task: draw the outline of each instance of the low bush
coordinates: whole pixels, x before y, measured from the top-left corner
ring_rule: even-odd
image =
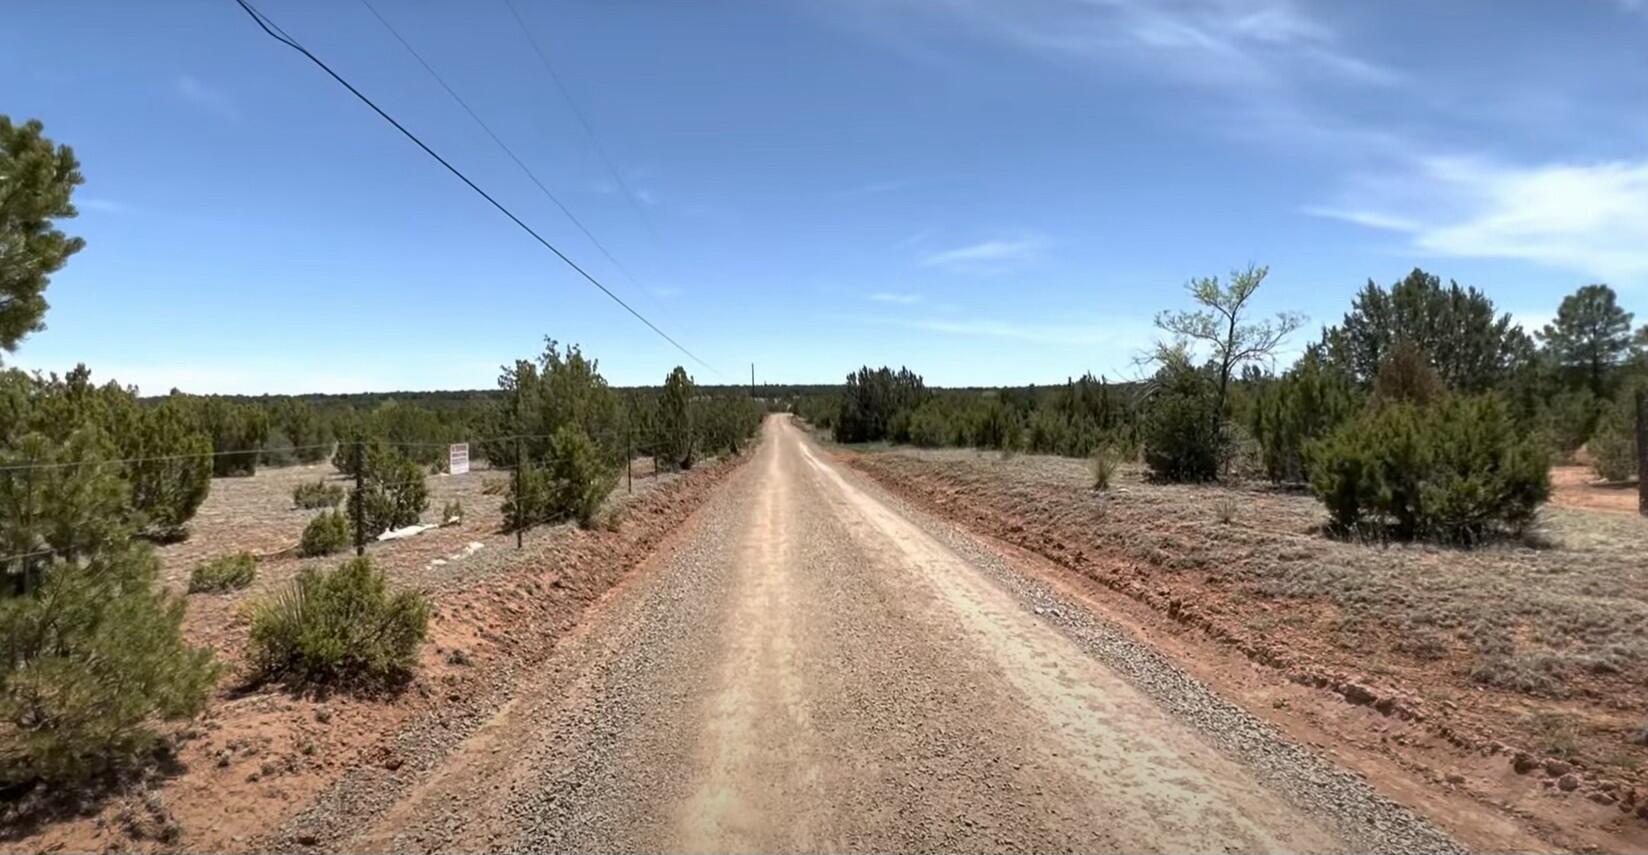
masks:
[[[1622,389],[1619,402],[1606,410],[1598,422],[1595,432],[1587,446],[1593,470],[1604,479],[1617,482],[1628,481],[1637,477],[1637,459],[1634,426],[1634,392]]]
[[[159,564],[146,545],[134,543],[122,548],[104,550],[85,560],[54,562],[42,572],[40,585],[22,596],[0,596],[0,784],[8,786],[40,782],[64,786],[143,761],[162,739],[152,726],[159,720],[191,718],[202,709],[218,672],[209,650],[188,646],[180,632],[185,603],[154,585]]]
[[[1399,540],[1427,539],[1463,545],[1476,544],[1501,528],[1520,533],[1549,494],[1548,455],[1535,438],[1519,430],[1497,399],[1490,397],[1446,397],[1433,404],[1392,403],[1378,408],[1308,448],[1313,491],[1328,509],[1334,528],[1342,533],[1379,535]]]
[[[247,587],[254,580],[256,572],[256,558],[251,554],[244,551],[214,559],[198,565],[191,572],[188,587],[189,593],[223,592]]]
[[[346,548],[351,542],[350,526],[346,517],[339,511],[331,510],[317,515],[306,525],[302,533],[299,546],[300,554],[307,557],[328,555]]]
[[[348,560],[331,572],[308,567],[285,589],[256,604],[252,613],[248,660],[258,677],[265,680],[287,680],[303,685],[336,684],[382,684],[403,677],[414,665],[417,649],[425,637],[431,608],[425,595],[414,591],[389,592],[385,575],[365,557]]]
[[[464,512],[460,500],[454,499],[444,504],[440,521],[442,525],[462,523],[464,516]]]
[[[298,485],[293,492],[293,501],[298,508],[307,509],[335,508],[345,499],[345,489],[340,485],[327,483],[322,480]]]

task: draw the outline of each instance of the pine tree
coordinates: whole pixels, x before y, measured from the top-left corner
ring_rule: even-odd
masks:
[[[1555,320],[1540,331],[1539,337],[1561,367],[1583,376],[1593,394],[1598,397],[1605,396],[1608,371],[1628,358],[1631,350],[1631,314],[1618,306],[1615,292],[1605,284],[1586,285],[1562,300]]]
[[[1444,289],[1439,278],[1417,268],[1387,290],[1370,281],[1358,295],[1340,325],[1324,330],[1324,343],[1334,361],[1360,384],[1370,387],[1383,364],[1400,341],[1408,341],[1425,353],[1448,389],[1481,393],[1502,384],[1533,356],[1532,340],[1506,314],[1496,315],[1492,301],[1481,292],[1451,283]]]
[[[69,257],[83,248],[84,241],[53,227],[52,221],[78,215],[70,200],[73,189],[84,181],[71,148],[54,144],[42,135],[43,125],[35,119],[16,126],[9,117],[0,114],[0,350],[10,353],[27,334],[41,329],[48,304],[43,295],[51,275],[63,267]]]
[[[666,468],[690,469],[693,464],[696,427],[692,419],[694,388],[693,380],[682,367],[676,366],[666,378],[659,399],[658,447],[660,460]]]

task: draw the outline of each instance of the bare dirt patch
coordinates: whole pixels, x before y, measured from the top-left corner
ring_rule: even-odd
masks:
[[[203,716],[176,729],[176,753],[172,763],[110,797],[90,803],[79,816],[42,823],[14,816],[0,820],[0,838],[8,849],[43,851],[155,850],[238,851],[269,848],[281,826],[345,777],[366,772],[394,779],[442,749],[429,733],[463,728],[486,718],[488,704],[501,703],[524,668],[544,656],[583,613],[702,503],[709,491],[747,458],[703,462],[689,473],[637,476],[632,496],[621,481],[603,511],[617,517],[617,524],[588,532],[566,524],[530,530],[517,551],[514,535],[499,532],[501,500],[483,493],[484,483],[504,476],[482,470],[462,476],[430,476],[430,523],[448,499],[462,498],[466,521],[404,540],[371,544],[367,553],[386,570],[394,585],[428,590],[436,606],[414,680],[393,695],[296,696],[278,687],[241,688],[246,603],[290,580],[306,563],[335,564],[341,557],[260,561],[257,580],[245,591],[190,596],[184,631],[193,643],[210,645],[229,671]],[[324,465],[262,471],[251,478],[217,479],[188,541],[161,548],[166,583],[181,590],[196,562],[234,551],[272,552],[292,543],[311,514],[291,507],[291,487],[332,473]]]
[[[1608,482],[1600,479],[1589,466],[1555,466],[1551,471],[1552,488],[1551,504],[1563,507],[1636,514],[1638,510],[1637,486],[1635,482]]]
[[[1331,691],[1344,713],[1337,725],[1377,732],[1376,746],[1441,786],[1466,789],[1562,839],[1564,829],[1593,828],[1609,840],[1648,844],[1648,747],[1638,743],[1648,710],[1648,521],[1629,515],[1554,507],[1542,512],[1538,547],[1508,543],[1470,552],[1425,546],[1348,544],[1321,535],[1322,511],[1311,497],[1268,490],[1144,484],[1137,469],[1125,469],[1114,490],[1095,494],[1084,461],[955,450],[899,450],[844,454],[853,465],[892,489],[974,529],[1031,551],[1149,606],[1176,626],[1217,642],[1303,687]]]

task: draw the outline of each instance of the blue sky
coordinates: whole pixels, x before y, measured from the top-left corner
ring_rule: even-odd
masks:
[[[757,0],[695,3],[516,1],[596,135],[587,137],[500,0],[454,3],[373,0],[378,8],[634,275],[621,273],[547,200],[358,1],[260,0],[261,9],[722,374],[689,365],[702,382],[765,380],[835,382],[859,363],[907,364],[941,385],[1052,382],[1085,370],[1127,376],[1158,309],[1183,306],[1182,283],[1256,261],[1272,266],[1260,306],[1335,322],[1367,278],[1390,283],[1415,265],[1487,290],[1502,308],[1537,325],[1578,285],[1610,281],[1648,321],[1648,10],[1643,1],[1315,3],[1268,0]],[[296,54],[266,38],[230,0],[118,2],[19,0],[0,36],[6,112],[44,120],[49,136],[75,147],[87,178],[70,228],[89,244],[51,284],[48,329],[26,340],[8,364],[59,371],[79,362],[148,391],[277,392],[491,387],[500,363],[534,352],[543,335],[583,344],[615,383],[657,382],[684,358],[603,297]]]

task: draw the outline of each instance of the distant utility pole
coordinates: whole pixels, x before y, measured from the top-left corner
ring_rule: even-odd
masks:
[[[751,375],[750,384],[751,396],[752,398],[756,397],[755,386],[755,366],[753,362],[751,364]]]

